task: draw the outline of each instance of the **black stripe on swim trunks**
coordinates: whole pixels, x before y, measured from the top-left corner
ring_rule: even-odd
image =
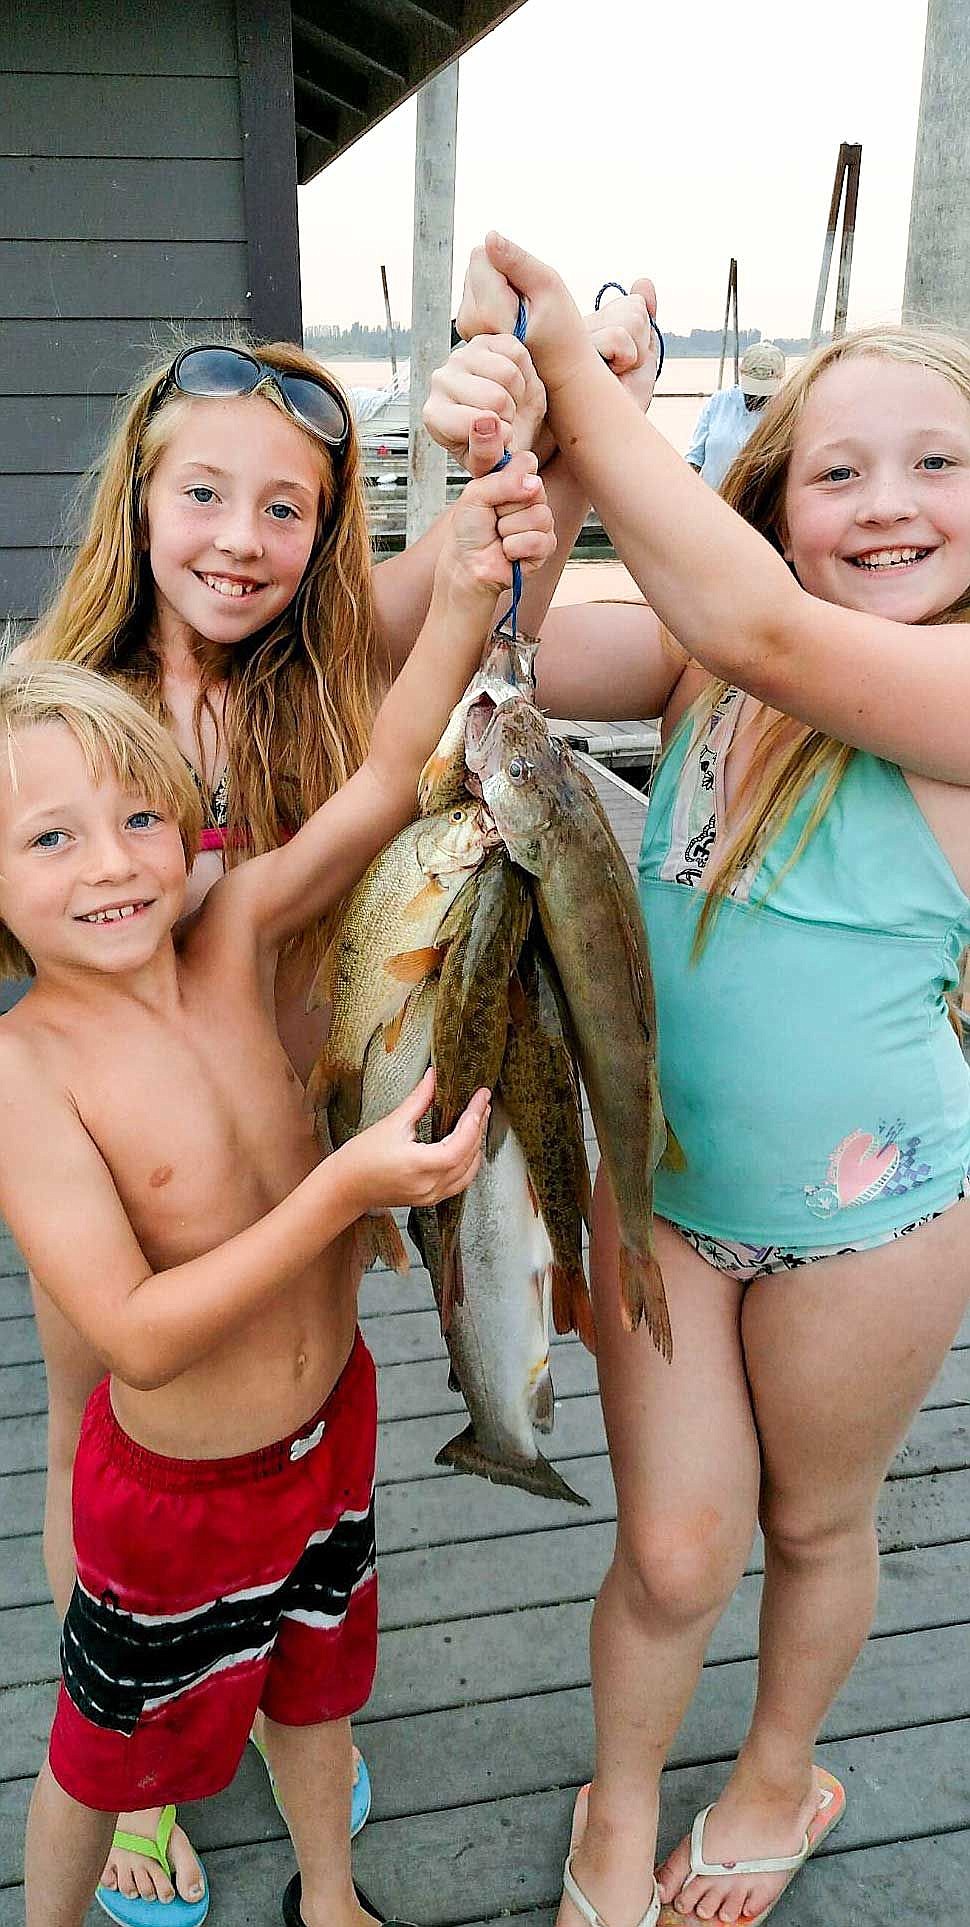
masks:
[[[211,1600],[187,1612],[144,1616],[122,1610],[109,1592],[97,1599],[76,1583],[62,1630],[61,1665],[65,1688],[77,1708],[92,1724],[128,1735],[134,1732],[144,1708],[176,1699],[208,1675],[258,1657],[272,1646],[282,1620],[289,1616],[324,1627],[341,1625],[351,1596],[374,1573],[376,1561],[373,1499],[366,1514],[345,1514],[327,1535],[314,1535],[292,1572],[279,1582]]]

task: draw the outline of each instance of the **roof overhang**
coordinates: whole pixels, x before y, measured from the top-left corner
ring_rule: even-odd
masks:
[[[521,6],[521,0],[377,0],[293,0],[292,29],[298,182],[305,184],[423,84]]]

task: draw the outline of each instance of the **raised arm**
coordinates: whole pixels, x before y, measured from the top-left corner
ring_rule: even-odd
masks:
[[[434,1146],[415,1142],[415,1127],[433,1096],[431,1073],[398,1110],[327,1158],[264,1218],[199,1258],[159,1271],[153,1270],[137,1241],[107,1166],[67,1094],[50,1083],[25,1040],[5,1037],[0,1047],[0,1205],[30,1266],[60,1310],[115,1375],[138,1390],[162,1387],[211,1352],[290,1282],[363,1212],[409,1202],[427,1204],[466,1188],[478,1167],[489,1094],[478,1092],[450,1136]]]
[[[958,693],[966,677],[966,628],[960,625],[913,626],[866,615],[819,600],[802,590],[778,553],[704,485],[628,399],[600,362],[563,284],[551,269],[499,236],[488,237],[489,259],[529,302],[529,338],[558,438],[611,534],[615,547],[666,626],[691,657],[775,707],[844,741],[941,780],[970,786],[970,737]]]
[[[202,914],[246,919],[263,947],[274,950],[291,934],[322,917],[348,890],[373,858],[416,813],[417,777],[478,665],[492,625],[497,591],[510,585],[513,560],[528,573],[543,566],[556,540],[534,455],[517,454],[506,470],[468,485],[455,509],[436,565],[431,605],[417,642],[377,714],[367,761],[286,846],[236,868],[209,893]]]

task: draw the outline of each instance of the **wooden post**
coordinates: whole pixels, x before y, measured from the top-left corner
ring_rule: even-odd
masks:
[[[297,180],[291,8],[288,0],[235,0],[243,153],[243,172],[248,266],[250,328],[257,339],[303,342],[297,199]]]
[[[970,171],[970,11],[965,0],[929,0],[902,313],[908,321],[964,330],[970,327],[970,199],[966,190]]]
[[[734,325],[734,385],[737,386],[739,381],[739,335],[738,312],[737,271],[737,260],[732,257],[729,266],[728,284],[721,346],[718,381],[718,390],[722,387],[729,329],[729,322],[733,303]]]
[[[433,371],[450,353],[450,333],[458,83],[458,62],[453,62],[425,84],[417,95],[417,112],[411,334],[409,434],[406,535],[408,545],[420,537],[446,505],[447,452],[432,441],[421,421],[421,410]]]
[[[397,367],[393,325],[392,321],[386,270],[386,266],[382,263],[380,269],[386,320],[392,379],[396,384],[397,376]]]
[[[840,210],[844,188],[845,196],[833,336],[837,337],[845,333],[861,164],[861,145],[842,142],[839,148],[822,257],[810,342],[811,349],[816,346],[820,338]]]

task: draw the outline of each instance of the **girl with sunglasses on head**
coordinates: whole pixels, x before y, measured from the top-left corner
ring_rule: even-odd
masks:
[[[425,619],[446,517],[413,549],[372,571],[358,441],[343,391],[312,357],[285,343],[249,349],[209,344],[184,350],[169,367],[152,372],[131,395],[103,462],[84,537],[59,595],[19,652],[27,659],[70,660],[116,679],[170,729],[198,785],[206,811],[203,846],[190,878],[187,910],[193,910],[224,869],[287,840],[364,762],[374,713]],[[55,1604],[63,1615],[75,1578],[70,1516],[71,1474],[82,1412],[104,1369],[34,1281],[35,1305],[49,1382],[49,1468],[43,1549]],[[207,1905],[201,1870],[184,1832],[176,1826],[166,1846],[173,1879],[152,1847],[163,1819],[162,1811],[123,1815],[98,1899],[112,1917],[136,1927],[193,1927]],[[297,1074],[304,1080],[322,1040],[324,1014],[306,1012],[306,998],[323,940],[317,929],[284,949],[276,979],[278,1031]],[[521,619],[528,625],[544,607],[559,570],[550,568],[526,582]],[[363,1825],[370,1804],[366,1770],[357,1755],[352,1827]],[[486,415],[483,442],[502,448],[501,425]],[[518,536],[524,562],[538,553],[534,532]]]

